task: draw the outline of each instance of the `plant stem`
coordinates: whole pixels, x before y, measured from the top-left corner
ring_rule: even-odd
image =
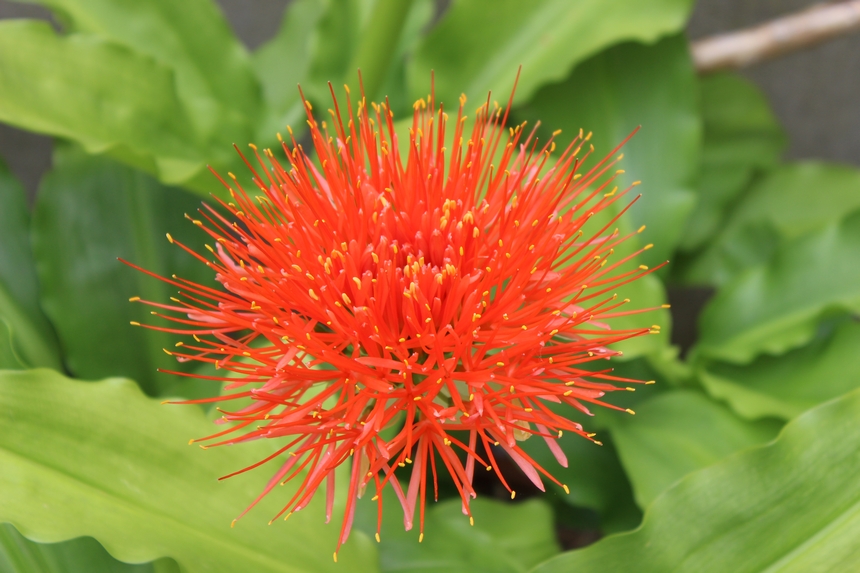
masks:
[[[714,36],[693,42],[691,48],[696,68],[701,74],[726,69],[736,69],[789,53],[860,29],[860,0],[851,0],[839,3],[817,5],[803,11],[783,17],[753,28]]]
[[[367,26],[362,32],[362,39],[348,68],[348,75],[354,74],[356,69],[360,69],[365,95],[371,101],[381,88],[392,62],[404,23],[414,0],[377,0],[372,12]],[[350,81],[349,84],[355,84],[355,81]]]

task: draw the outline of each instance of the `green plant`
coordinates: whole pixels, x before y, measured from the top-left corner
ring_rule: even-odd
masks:
[[[31,215],[21,185],[0,167],[0,502],[0,571],[273,571],[465,571],[764,570],[853,570],[859,559],[851,543],[860,527],[852,512],[860,493],[855,483],[860,362],[856,316],[860,306],[860,174],[852,168],[820,162],[782,162],[786,137],[759,91],[734,73],[697,76],[681,32],[693,0],[524,1],[455,0],[438,21],[431,0],[297,0],[290,5],[277,36],[251,55],[242,47],[211,0],[120,2],[109,0],[45,0],[63,31],[32,21],[0,21],[0,121],[57,138],[53,168],[43,181]],[[716,291],[699,320],[699,339],[684,359],[670,342],[670,312],[662,309],[647,317],[663,334],[624,341],[616,375],[656,382],[616,401],[637,416],[598,410],[586,425],[604,435],[602,448],[567,433],[560,440],[571,466],[554,473],[571,494],[550,483],[546,495],[519,502],[530,490],[515,465],[501,471],[517,484],[517,501],[493,499],[494,482],[486,481],[473,507],[474,527],[461,514],[453,482],[440,481],[440,504],[428,504],[425,541],[401,530],[396,513],[385,518],[380,544],[373,543],[377,507],[366,498],[357,503],[355,530],[334,564],[331,559],[340,528],[323,524],[323,496],[285,523],[266,525],[281,505],[269,498],[231,530],[230,523],[265,485],[268,475],[251,473],[218,483],[214,478],[254,463],[275,450],[260,442],[202,452],[181,440],[211,434],[212,410],[158,404],[168,398],[210,396],[211,384],[156,373],[157,367],[192,371],[163,352],[177,341],[168,333],[130,327],[151,317],[128,297],[167,301],[172,289],[116,262],[122,257],[165,277],[174,274],[214,286],[207,269],[167,242],[165,233],[201,253],[206,237],[182,216],[226,193],[205,165],[251,183],[231,144],[274,147],[289,123],[299,143],[308,138],[298,83],[316,110],[331,105],[327,80],[358,93],[355,70],[360,67],[369,101],[387,97],[396,120],[409,117],[435,69],[435,98],[454,110],[462,91],[475,103],[509,94],[519,65],[524,66],[509,125],[541,120],[536,135],[545,140],[557,127],[562,148],[584,128],[601,158],[641,124],[627,146],[619,186],[641,179],[643,197],[617,222],[621,232],[647,228],[630,239],[633,250],[652,243],[641,264],[671,264],[624,288],[636,307],[659,307],[667,302],[666,287],[707,286]],[[590,547],[561,553],[557,531],[613,533]],[[540,465],[555,467],[551,454],[536,438],[521,445]],[[334,509],[346,507],[341,491]]]

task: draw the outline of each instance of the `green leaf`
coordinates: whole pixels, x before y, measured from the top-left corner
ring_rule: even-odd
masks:
[[[139,158],[146,158],[162,179],[168,181],[184,180],[203,167],[198,141],[184,108],[177,97],[173,73],[166,67],[125,47],[87,35],[56,36],[48,23],[22,20],[0,21],[0,120],[24,129],[71,139],[83,145],[90,153],[101,153],[120,146]]]
[[[470,506],[475,526],[470,526],[469,518],[463,514],[460,498],[450,499],[437,504],[427,503],[423,541],[419,542],[418,530],[404,531],[402,524],[402,511],[396,497],[388,493],[383,499],[384,514],[380,540],[380,570],[386,573],[524,573],[534,566],[559,552],[553,524],[553,513],[545,501],[533,499],[514,504],[479,497],[471,501]],[[364,501],[356,512],[356,526],[369,535],[375,534],[377,518],[376,503]]]
[[[385,98],[395,115],[395,119],[412,118],[414,100],[410,99],[407,82],[407,66],[417,45],[423,36],[423,32],[431,25],[436,11],[437,3],[433,0],[413,0],[411,9],[404,22],[398,45],[395,47],[391,65],[381,89],[377,92],[378,100]]]
[[[305,93],[309,99],[320,102],[328,109],[331,98],[328,81],[339,91],[344,82],[352,86],[354,103],[359,97],[358,71],[361,70],[365,95],[372,101],[376,99],[392,65],[397,62],[397,48],[412,6],[412,0],[326,0],[326,9],[319,21],[311,40],[312,58]]]
[[[686,474],[715,463],[736,451],[768,441],[776,435],[782,424],[774,421],[750,422],[739,418],[724,406],[709,399],[701,393],[687,390],[678,390],[660,395],[639,405],[635,415],[613,421],[611,431],[622,462],[632,483],[635,497],[640,507],[645,508],[663,491]]]
[[[762,353],[778,354],[804,344],[813,338],[820,320],[830,315],[860,310],[860,210],[840,222],[827,225],[821,230],[784,243],[766,265],[759,265],[742,274],[723,288],[704,310],[700,320],[700,338],[696,351],[701,357],[746,364]]]
[[[212,0],[149,0],[145,2],[117,2],[113,0],[27,0],[47,7],[54,11],[66,30],[76,33],[96,36],[131,49],[135,53],[147,56],[173,71],[176,79],[176,92],[190,114],[198,134],[221,145],[225,154],[233,142],[248,142],[252,136],[250,128],[261,108],[260,88],[253,73],[247,52],[232,32],[227,21]]]
[[[150,393],[167,390],[175,381],[169,376],[155,373],[158,366],[176,369],[177,363],[161,349],[173,345],[172,335],[130,326],[130,321],[159,324],[144,305],[130,303],[128,299],[133,296],[164,303],[172,293],[166,284],[128,267],[116,259],[121,257],[163,276],[174,274],[203,283],[211,282],[213,276],[204,265],[168,242],[164,233],[170,233],[183,243],[202,252],[204,235],[183,218],[183,213],[194,213],[200,206],[199,200],[178,189],[165,187],[146,175],[105,158],[89,156],[76,149],[66,147],[57,149],[54,170],[43,179],[34,212],[33,237],[42,289],[42,302],[61,339],[67,366],[76,377],[92,379],[119,375],[133,377]],[[193,387],[185,386],[171,389],[186,395]]]
[[[730,206],[747,187],[756,173],[774,167],[787,143],[786,135],[772,111],[764,95],[754,84],[734,73],[719,73],[700,77],[699,84],[704,130],[701,173],[698,188],[698,200],[684,230],[681,248],[687,251],[699,248],[719,230]]]
[[[631,529],[638,525],[642,516],[635,504],[630,483],[619,460],[617,451],[610,439],[604,439],[602,447],[575,434],[566,433],[557,442],[569,461],[567,467],[560,466],[542,438],[534,437],[519,444],[527,454],[568,488],[570,493],[565,495],[564,489],[551,483],[546,484],[548,491],[555,496],[551,498],[573,506],[591,508],[600,515],[600,528],[604,533]]]
[[[860,532],[860,482],[856,479],[860,468],[860,425],[860,392],[856,392],[813,409],[787,425],[775,443],[740,453],[713,466],[690,475],[659,497],[646,513],[643,525],[637,531],[608,538],[582,550],[568,552],[537,567],[532,573],[593,573],[613,571],[696,573],[782,571],[854,571],[860,567],[860,555],[856,541]]]
[[[677,32],[683,27],[692,4],[691,0],[582,0],[576,3],[565,0],[540,0],[525,2],[518,0],[456,0],[439,24],[420,44],[408,68],[408,79],[413,99],[426,95],[429,71],[436,70],[436,99],[454,107],[461,92],[476,100],[476,106],[485,100],[490,90],[499,101],[509,97],[519,65],[523,68],[516,95],[516,103],[527,102],[542,85],[563,80],[576,64],[612,45],[627,40],[653,42],[661,36]]]
[[[777,357],[763,356],[748,365],[743,366],[721,363],[708,364],[699,374],[701,381],[710,394],[716,398],[724,400],[740,415],[752,419],[770,416],[789,419],[814,406],[860,387],[860,358],[857,351],[860,346],[860,323],[848,321],[841,324],[827,336],[823,336],[806,346]]]
[[[39,286],[30,243],[30,217],[25,191],[19,182],[10,174],[5,165],[0,160],[0,246],[0,337],[0,368],[10,368],[42,366],[62,369],[55,333],[39,306]]]
[[[303,123],[298,120],[305,114],[297,86],[306,78],[311,65],[312,51],[311,42],[314,36],[316,27],[324,13],[325,4],[317,0],[296,0],[287,7],[279,30],[275,37],[258,49],[253,56],[253,65],[263,89],[263,96],[267,106],[267,116],[263,119],[257,137],[266,140],[289,124],[298,129]]]
[[[266,525],[290,496],[291,487],[279,488],[231,530],[230,523],[258,495],[274,470],[268,467],[220,482],[215,478],[247,466],[272,453],[272,446],[261,441],[205,451],[187,445],[187,438],[212,434],[213,428],[199,408],[163,405],[144,396],[133,382],[115,378],[96,383],[72,381],[48,370],[0,373],[0,485],[0,519],[13,523],[28,539],[52,543],[84,535],[96,538],[112,555],[124,562],[139,563],[169,555],[187,572],[222,571],[286,572],[377,571],[375,552],[365,536],[355,531],[339,555],[339,566],[331,561],[340,527],[323,523],[323,495],[285,524]],[[343,512],[342,497],[334,509],[334,516]]]
[[[582,128],[593,133],[594,157],[602,158],[610,152],[641,124],[641,130],[623,147],[625,158],[619,166],[626,170],[616,180],[621,189],[640,179],[643,184],[630,193],[642,192],[643,196],[632,207],[630,212],[632,229],[648,225],[642,236],[643,243],[654,243],[654,248],[641,256],[642,262],[652,266],[665,261],[681,239],[684,220],[693,208],[695,197],[693,189],[700,159],[701,125],[697,110],[695,73],[689,57],[686,38],[679,36],[664,40],[652,46],[630,43],[614,47],[580,64],[565,82],[540,89],[531,103],[517,112],[517,120],[541,121],[544,137],[557,129],[563,129],[557,143],[563,149]]]
[[[860,171],[851,167],[812,161],[784,165],[772,171],[752,188],[738,205],[720,233],[704,252],[689,264],[685,276],[688,281],[722,285],[747,268],[770,259],[778,246],[783,242],[820,229],[828,223],[837,222],[860,207]]]
[[[178,567],[174,561],[164,558],[152,563],[137,565],[126,564],[113,559],[98,542],[91,538],[79,538],[60,543],[50,544],[41,544],[30,541],[19,533],[10,524],[0,524],[0,569],[5,573],[179,573]]]

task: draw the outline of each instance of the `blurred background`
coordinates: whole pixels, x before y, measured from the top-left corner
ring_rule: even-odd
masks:
[[[852,34],[744,69],[739,72],[762,89],[789,136],[786,158],[795,159],[815,158],[860,165],[860,74],[855,73],[860,67],[860,34]],[[748,27],[821,3],[816,0],[698,0],[687,28],[688,37],[692,40]],[[51,139],[0,124],[0,153],[12,172],[22,180],[32,198],[42,174],[50,167]],[[276,34],[284,11],[291,0],[218,0],[237,35],[250,50],[256,49]],[[0,18],[51,18],[49,11],[41,7],[0,0]],[[439,11],[447,8],[448,0],[439,0]]]

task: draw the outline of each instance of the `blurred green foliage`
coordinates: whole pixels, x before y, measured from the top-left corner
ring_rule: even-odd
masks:
[[[61,31],[35,21],[0,21],[0,121],[57,138],[54,161],[30,213],[21,185],[0,165],[0,509],[0,567],[4,572],[161,573],[208,571],[446,571],[493,572],[618,571],[853,570],[859,567],[856,487],[860,372],[860,171],[819,161],[783,162],[786,135],[759,90],[733,73],[697,76],[682,32],[692,0],[454,0],[442,15],[433,0],[293,0],[276,35],[252,54],[243,47],[212,0],[32,0],[52,10]],[[118,263],[118,256],[160,274],[211,282],[205,267],[166,244],[168,232],[199,251],[204,237],[182,217],[222,188],[205,166],[250,180],[231,145],[273,147],[288,124],[299,142],[306,134],[304,96],[317,110],[329,107],[331,86],[357,93],[359,67],[368,99],[388,98],[397,120],[408,119],[413,101],[429,91],[432,69],[437,98],[452,108],[464,92],[476,106],[488,96],[506,101],[521,63],[512,121],[541,122],[540,137],[561,128],[560,145],[585,128],[601,158],[639,127],[625,151],[623,182],[642,181],[643,196],[617,225],[627,231],[647,226],[629,248],[654,244],[642,262],[670,264],[622,294],[645,307],[667,303],[666,288],[709,287],[716,292],[700,316],[698,341],[683,361],[672,344],[668,312],[650,315],[664,334],[629,342],[617,373],[659,382],[620,397],[617,404],[637,410],[635,417],[604,410],[580,421],[604,435],[604,448],[569,435],[559,440],[569,460],[562,468],[539,437],[524,443],[524,449],[570,489],[550,485],[545,497],[516,504],[478,499],[473,508],[477,524],[471,529],[453,499],[429,508],[425,542],[399,528],[396,512],[387,518],[381,546],[370,543],[377,515],[360,505],[355,530],[336,567],[329,557],[339,529],[324,524],[312,507],[283,527],[268,527],[256,511],[230,530],[229,523],[259,491],[261,474],[220,484],[213,477],[254,462],[268,446],[256,444],[204,453],[181,443],[180,436],[208,434],[209,422],[197,409],[159,409],[162,395],[198,396],[213,389],[155,372],[176,364],[160,350],[173,342],[171,335],[127,325],[142,318],[129,296],[165,300],[169,288]],[[617,535],[559,556],[554,524]]]

